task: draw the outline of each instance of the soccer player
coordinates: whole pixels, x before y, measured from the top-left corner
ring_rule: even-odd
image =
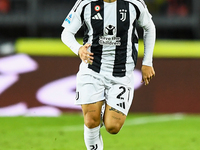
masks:
[[[138,51],[138,36],[136,30],[136,22],[144,29],[144,34],[143,38],[144,42],[144,56],[141,69],[142,73],[142,81],[145,85],[149,84],[151,79],[155,76],[154,68],[152,63],[153,51],[155,43],[155,27],[147,8],[143,0],[78,0],[64,21],[62,25],[64,29],[61,36],[62,41],[76,54],[80,57],[82,61],[77,77],[76,100],[76,104],[81,105],[84,118],[84,139],[87,150],[103,150],[103,144],[102,137],[100,133],[100,129],[102,122],[108,132],[112,134],[118,134],[124,123],[133,99],[134,87],[134,82],[133,71],[136,64]],[[84,26],[84,44],[80,45],[76,40],[75,35],[82,25]]]

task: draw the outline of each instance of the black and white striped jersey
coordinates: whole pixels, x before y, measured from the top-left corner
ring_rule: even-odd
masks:
[[[149,26],[150,23],[152,23],[151,17],[145,4],[143,0],[117,0],[114,2],[109,3],[102,0],[78,0],[66,18],[62,25],[64,28],[75,35],[82,25],[84,26],[84,37],[83,39],[84,43],[90,43],[91,45],[90,50],[94,55],[93,65],[88,64],[86,70],[89,68],[96,72],[100,73],[111,72],[109,73],[116,77],[121,77],[132,74],[134,68],[137,60],[138,50],[138,37],[136,29],[136,22],[144,28]],[[148,62],[152,63],[152,58],[149,58]],[[150,51],[154,52],[151,45]],[[154,46],[154,38],[152,42]]]

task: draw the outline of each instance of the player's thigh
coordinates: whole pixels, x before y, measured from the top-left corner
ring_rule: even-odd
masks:
[[[103,103],[103,101],[98,101],[100,102],[96,102],[91,104],[85,104],[81,105],[82,107],[83,114],[84,118],[84,122],[86,126],[90,127],[94,127],[99,125],[100,124],[101,114],[101,110]]]
[[[126,119],[126,115],[118,110],[108,105],[106,105],[106,107],[104,117],[104,124],[108,132],[115,134],[119,132],[124,123]]]

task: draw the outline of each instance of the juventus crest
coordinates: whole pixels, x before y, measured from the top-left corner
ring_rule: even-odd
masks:
[[[127,10],[121,9],[119,11],[121,15],[120,21],[121,20],[123,23],[126,19],[126,16]]]

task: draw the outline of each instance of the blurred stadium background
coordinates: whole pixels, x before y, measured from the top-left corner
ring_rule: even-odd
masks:
[[[74,105],[76,75],[80,61],[80,59],[76,56],[61,42],[60,37],[62,30],[61,24],[75,2],[75,0],[0,0],[0,136],[0,150],[67,150],[84,149],[83,132],[83,119],[80,108]],[[140,39],[139,58],[135,72],[135,92],[134,101],[122,131],[116,136],[108,135],[105,129],[101,130],[103,137],[105,149],[114,150],[118,149],[131,150],[200,150],[200,132],[199,128],[200,120],[200,95],[199,97],[200,85],[200,4],[200,0],[145,0],[152,15],[157,29],[157,40],[154,55],[154,67],[156,71],[156,76],[152,81],[150,85],[145,86],[140,83],[141,77],[140,71],[143,52],[142,33],[141,28],[138,28]],[[82,28],[76,36],[81,44],[83,31]],[[36,116],[34,117],[23,117],[25,116]]]
[[[61,42],[60,37],[62,30],[61,24],[74,4],[76,0],[0,0],[0,116],[57,116],[67,112],[81,112],[80,107],[73,105],[75,94],[75,86],[76,74],[80,60]],[[175,113],[179,112],[188,113],[200,113],[200,98],[199,94],[200,86],[200,58],[200,0],[145,0],[157,28],[157,39],[154,56],[154,65],[156,72],[156,78],[153,79],[150,85],[146,86],[140,84],[141,77],[140,70],[142,58],[142,46],[140,46],[139,57],[135,75],[137,80],[134,101],[130,111],[139,113],[143,112],[148,113]],[[81,43],[83,31],[82,29],[77,33],[77,37]],[[142,40],[142,29],[138,28],[140,37]]]

